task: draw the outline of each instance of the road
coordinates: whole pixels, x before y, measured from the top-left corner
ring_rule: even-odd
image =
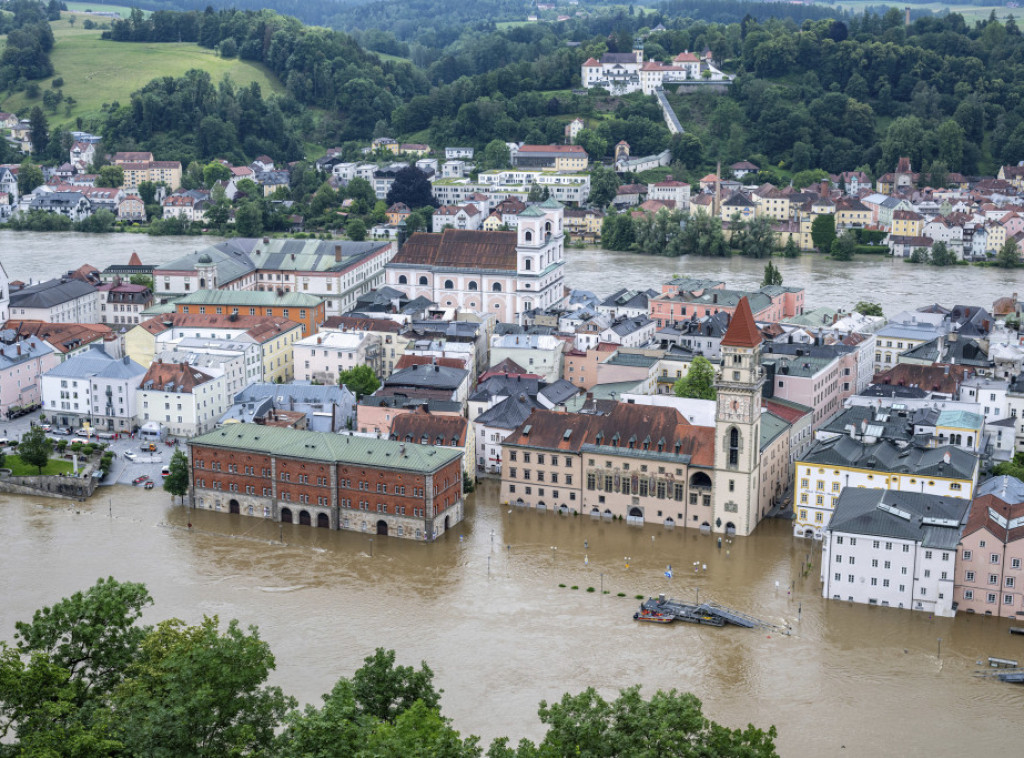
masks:
[[[156,452],[141,452],[141,441],[128,437],[123,437],[115,440],[99,440],[110,445],[109,449],[114,451],[115,456],[110,473],[100,485],[131,484],[139,476],[148,475],[159,488],[161,480],[161,468],[168,464],[175,448],[158,442]],[[31,422],[38,423],[38,414],[33,414],[21,418],[4,422],[0,427],[3,437],[18,441],[28,430]],[[63,439],[71,440],[79,435],[64,436],[51,434],[47,435],[56,440]],[[124,452],[133,452],[137,458],[132,462],[124,457]]]

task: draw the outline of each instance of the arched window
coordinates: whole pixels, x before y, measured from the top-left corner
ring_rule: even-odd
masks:
[[[527,242],[531,242],[533,236],[531,231],[528,230],[524,232],[524,240]]]
[[[500,292],[502,291],[502,287],[501,283],[497,282],[495,282],[492,287],[493,292]]]
[[[407,284],[408,282],[407,277],[404,275],[400,275],[398,279],[398,283],[401,284]]]
[[[729,465],[734,466],[738,465],[739,449],[739,441],[740,439],[738,430],[733,427],[730,431],[729,441],[728,460]]]
[[[526,258],[525,260],[524,258],[524,270],[528,271],[532,269],[532,261],[530,258]]]
[[[550,234],[552,230],[552,223],[548,220],[545,224],[545,233]]]
[[[469,282],[468,289],[471,291],[477,291],[478,287],[478,283],[474,281],[470,281],[472,282]]]
[[[424,286],[428,285],[428,280],[426,276],[421,276],[419,279],[419,285]]]
[[[449,290],[454,289],[454,284],[452,280],[445,280],[444,285],[444,289]]]

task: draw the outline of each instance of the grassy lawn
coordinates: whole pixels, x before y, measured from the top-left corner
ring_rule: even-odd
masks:
[[[383,61],[400,62],[411,63],[411,59],[403,57],[370,50],[367,51],[375,55]]]
[[[25,464],[17,454],[8,454],[3,465],[4,468],[12,469],[12,476],[34,476],[39,475],[39,468]],[[44,468],[42,472],[43,475],[71,474],[73,470],[71,461],[56,459],[50,459],[48,463]]]
[[[953,3],[933,2],[929,3],[910,5],[912,11],[925,10],[936,12],[948,11],[961,14],[969,22],[986,19],[994,9],[997,18],[1004,19],[1018,9],[1007,8],[1002,5],[990,5],[982,6]],[[876,0],[841,0],[841,2],[834,3],[835,7],[860,14],[869,6],[887,5],[898,8],[902,14],[906,3],[884,2],[880,3]]]
[[[131,94],[155,78],[166,76],[180,76],[190,69],[207,70],[216,84],[227,74],[237,86],[258,82],[264,94],[283,91],[283,87],[273,74],[261,66],[237,59],[227,60],[218,57],[215,52],[191,43],[125,43],[100,39],[100,30],[83,30],[79,22],[73,29],[64,20],[54,23],[55,44],[51,56],[57,77],[64,78],[63,93],[78,101],[67,117],[62,105],[55,114],[47,114],[51,126],[73,123],[76,117],[98,115],[102,104],[118,101],[126,105]],[[30,101],[22,91],[0,101],[0,110],[15,112],[41,102],[41,97]],[[52,78],[37,81],[42,90],[50,89]]]

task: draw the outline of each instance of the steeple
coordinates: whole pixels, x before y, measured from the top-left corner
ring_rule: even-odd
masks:
[[[756,325],[747,297],[745,296],[740,299],[726,332],[721,341],[722,346],[753,348],[760,346],[762,340],[761,335]]]

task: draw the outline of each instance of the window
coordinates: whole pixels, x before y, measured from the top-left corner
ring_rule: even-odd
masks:
[[[1009,605],[1007,606],[1013,605],[1013,595],[1009,594],[1005,594],[1003,601],[1004,605]]]
[[[492,291],[497,292],[501,292],[502,290],[502,286],[500,283],[496,282],[492,285]]]
[[[454,289],[454,284],[452,280],[445,280],[443,285],[445,290],[450,290]]]
[[[891,562],[889,561],[885,561],[883,565],[884,569],[886,569],[887,570],[891,568]]]
[[[729,465],[734,466],[738,466],[739,446],[739,432],[735,427],[730,430],[729,442],[728,461]]]
[[[888,579],[883,579],[883,587],[888,588],[890,585],[890,580]]]
[[[885,549],[887,550],[891,550],[893,545],[892,541],[887,541],[885,544]]]
[[[973,590],[969,589],[965,589],[963,596],[965,600],[972,600],[974,596]]]
[[[836,544],[843,544],[843,539],[845,539],[841,536],[837,536],[836,539]]]
[[[873,558],[871,564],[873,568],[877,568],[878,566],[878,560]]]
[[[990,563],[994,565],[1000,564],[999,563],[999,555],[996,553],[994,553],[990,555]]]
[[[925,551],[925,559],[929,560],[932,559],[932,551],[928,550],[929,551]]]
[[[902,547],[902,551],[905,553],[909,553],[909,545],[905,544]]]
[[[871,586],[877,586],[877,578],[873,577],[871,579]]]
[[[990,574],[988,577],[988,582],[990,585],[994,585],[998,584],[998,575],[994,574]]]
[[[854,581],[854,575],[850,574],[848,576],[848,581],[849,583],[853,583]]]
[[[975,579],[975,572],[971,571],[965,571],[965,581],[969,582],[973,582]]]
[[[1021,558],[1012,558],[1011,561],[1011,568],[1016,569],[1021,569]]]
[[[873,548],[875,549],[879,549],[880,545],[880,541],[878,540],[874,540],[873,543]]]
[[[962,559],[965,561],[970,561],[972,558],[972,551],[970,550],[964,550],[962,555]]]
[[[988,593],[986,597],[986,602],[990,604],[994,604],[996,601],[996,594],[994,593]]]
[[[1015,584],[1014,577],[1006,577],[1004,582],[1004,586],[1009,589],[1014,588]]]
[[[424,286],[428,285],[428,280],[426,276],[421,276],[418,281],[419,285]]]

